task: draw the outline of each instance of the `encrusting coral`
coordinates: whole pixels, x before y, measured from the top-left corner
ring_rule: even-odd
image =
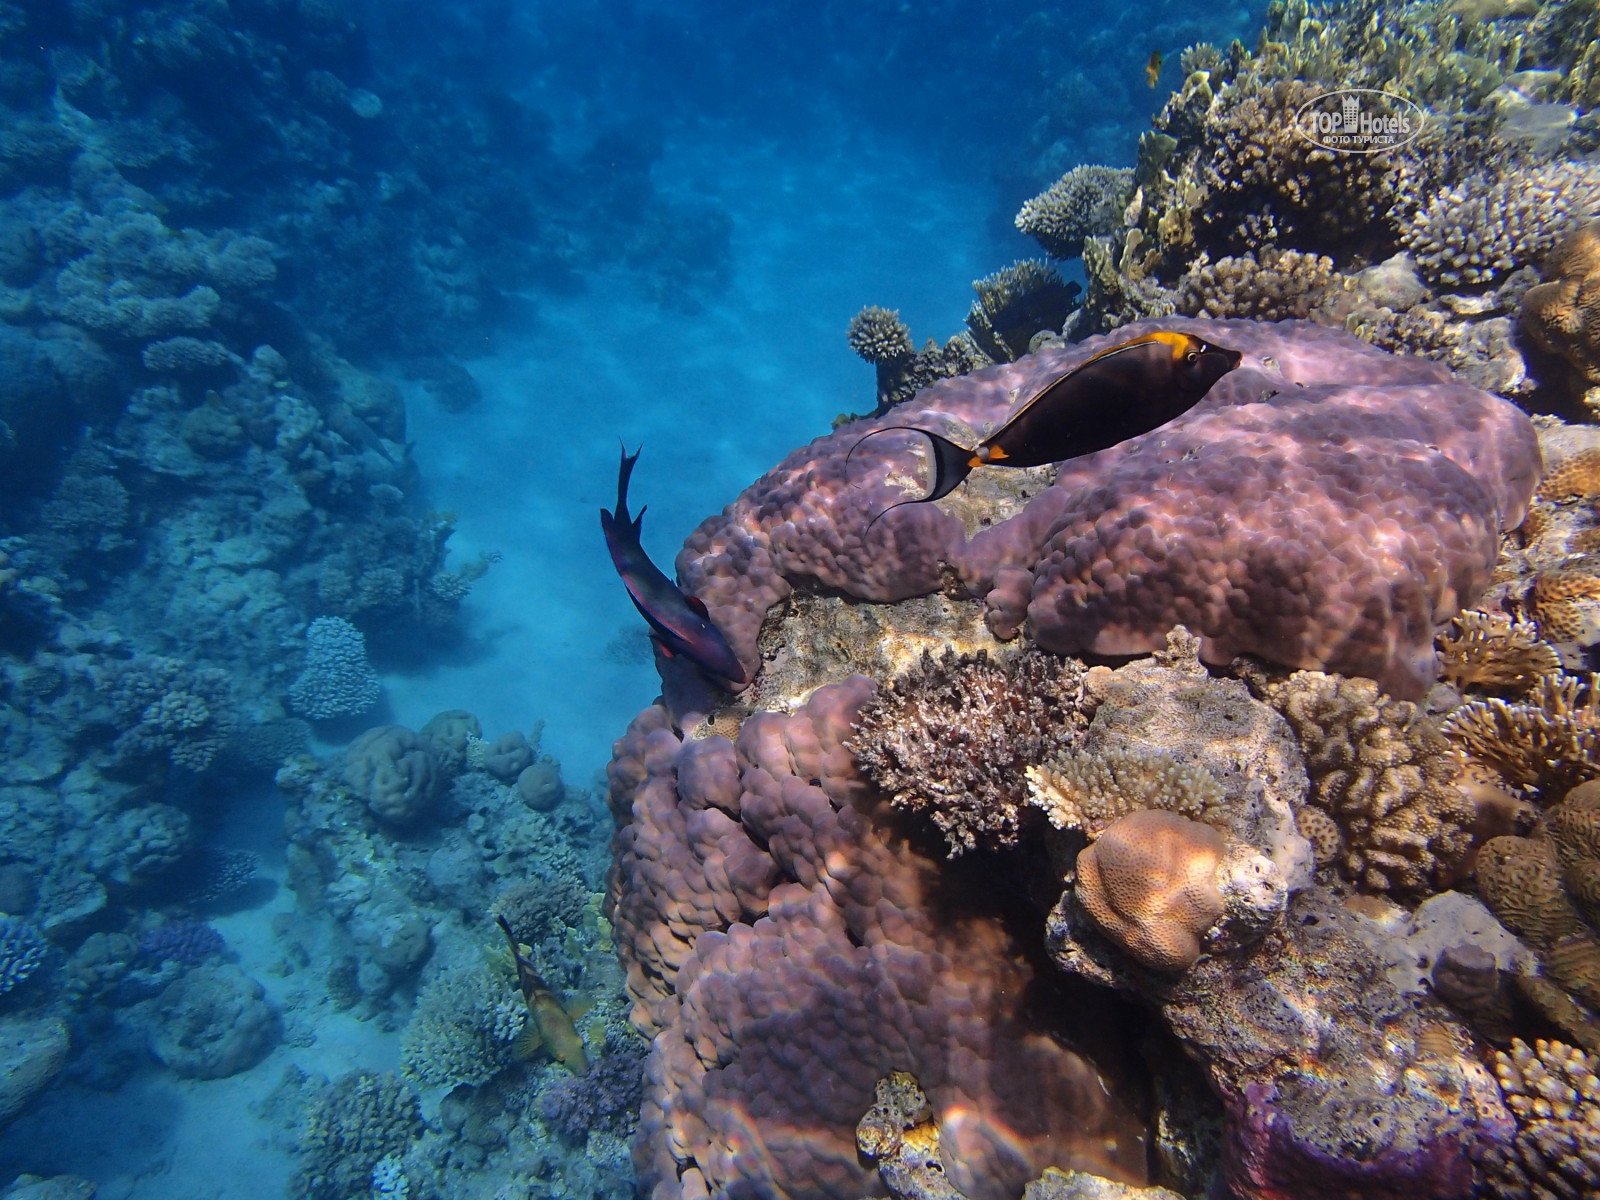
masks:
[[[653,1036],[637,1158],[641,1187],[659,1199],[724,1191],[856,1199],[873,1185],[857,1154],[855,1130],[879,1080],[895,1069],[915,1074],[939,1117],[940,1158],[953,1185],[976,1200],[1011,1196],[1050,1162],[1139,1181],[1145,1172],[1141,1121],[1125,1107],[1116,1077],[1115,1022],[1108,1018],[1091,1056],[1049,1032],[1055,1014],[1080,1006],[1040,1003],[1053,985],[1031,967],[992,874],[926,851],[891,806],[874,800],[844,744],[874,685],[857,676],[818,689],[792,713],[762,712],[745,719],[735,744],[717,736],[683,741],[660,705],[642,712],[619,743],[610,770],[610,803],[618,821],[611,900],[617,946],[625,964],[637,1024]]]

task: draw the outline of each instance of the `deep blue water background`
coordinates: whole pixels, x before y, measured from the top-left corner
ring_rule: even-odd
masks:
[[[191,5],[44,0],[0,9],[0,62],[13,120],[63,121],[61,101],[103,127],[125,120],[168,150],[119,167],[170,227],[255,233],[280,248],[271,293],[214,335],[237,352],[321,337],[342,357],[400,388],[412,461],[406,505],[454,513],[448,566],[499,555],[445,628],[373,621],[364,627],[385,692],[384,706],[351,727],[317,727],[318,749],[329,754],[363,726],[389,720],[416,728],[441,709],[471,709],[489,735],[544,723],[543,744],[576,789],[592,783],[627,720],[657,694],[647,643],[603,550],[595,513],[613,500],[618,439],[644,447],[632,501],[649,507],[645,546],[665,566],[695,524],[841,412],[871,408],[874,372],[849,352],[844,328],[864,304],[899,308],[919,342],[957,331],[975,280],[1035,251],[1010,225],[1018,205],[1078,162],[1131,165],[1138,133],[1175,83],[1177,51],[1192,41],[1251,37],[1253,6],[1157,4],[1109,12],[1097,4],[608,2],[547,4],[219,0]],[[294,1165],[296,1116],[269,1101],[286,1068],[324,1074],[397,1065],[396,1024],[310,1011],[263,1063],[222,1080],[185,1082],[140,1059],[114,1012],[75,1019],[72,1068],[0,1137],[0,1175],[74,1173],[98,1183],[101,1197],[179,1200],[282,1195]],[[259,853],[270,899],[213,916],[239,963],[288,1009],[305,997],[284,983],[277,929],[295,905],[284,886],[282,800],[259,778],[203,786],[208,837]],[[40,454],[7,465],[1,536],[29,536],[85,425],[110,428],[135,387],[122,375],[93,418],[67,414]],[[83,617],[116,599],[130,614],[161,609],[132,579],[138,548],[84,571],[70,604]],[[36,221],[38,196],[67,187],[64,164],[41,159],[6,176],[10,226]],[[271,642],[230,663],[245,708],[278,703],[286,668]],[[183,622],[126,617],[127,635],[151,651],[207,662]],[[443,364],[470,372],[482,398],[444,405],[428,384]],[[101,927],[150,920],[158,900],[137,889],[116,897]],[[1169,57],[1160,89],[1145,85],[1145,60],[1157,48]],[[8,635],[6,652],[20,665],[37,647]],[[97,1039],[117,1066],[96,1072]],[[382,112],[349,119],[372,96]],[[111,347],[137,366],[137,345]]]

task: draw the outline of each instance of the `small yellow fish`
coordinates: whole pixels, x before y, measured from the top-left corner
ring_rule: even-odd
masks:
[[[1151,52],[1145,68],[1145,75],[1148,86],[1153,88],[1157,86],[1164,60],[1163,53],[1159,50]]]
[[[576,1075],[584,1072],[588,1065],[584,1044],[571,1015],[540,976],[524,953],[505,918],[497,915],[496,920],[508,940],[516,968],[519,987],[529,1014],[529,1023],[517,1040],[514,1048],[518,1057],[527,1058],[541,1047],[548,1049],[554,1059]]]

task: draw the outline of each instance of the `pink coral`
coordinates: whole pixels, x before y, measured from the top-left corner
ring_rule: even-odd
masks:
[[[875,1193],[876,1176],[858,1160],[854,1128],[873,1103],[875,1081],[895,1070],[911,1071],[926,1089],[940,1121],[940,1149],[953,1182],[976,1200],[1013,1196],[1047,1165],[1072,1166],[1135,1181],[1144,1175],[1143,1123],[1117,1097],[1132,1094],[1113,1075],[1116,1021],[1093,1000],[1052,998],[1060,983],[1035,974],[991,877],[950,867],[885,804],[871,800],[843,743],[873,684],[857,676],[821,689],[794,715],[763,713],[746,720],[737,740],[679,741],[660,706],[645,710],[617,744],[610,775],[611,803],[618,822],[611,908],[639,1024],[653,1035],[636,1161],[645,1195],[661,1200],[710,1195],[856,1197]],[[1071,1034],[1099,1024],[1096,1056],[1071,1048]]]
[[[1170,318],[937,383],[881,420],[853,424],[796,451],[693,534],[676,564],[687,589],[705,599],[743,660],[751,665],[764,614],[796,586],[832,588],[862,599],[886,601],[935,592],[948,565],[986,605],[989,627],[1005,638],[1025,627],[1039,644],[1058,652],[1139,653],[1157,649],[1177,621],[1201,635],[1203,658],[1217,664],[1249,652],[1285,665],[1372,676],[1395,695],[1416,696],[1434,678],[1433,632],[1489,584],[1500,532],[1520,523],[1537,477],[1540,457],[1530,421],[1515,406],[1455,379],[1437,363],[1385,354],[1343,333],[1307,323]],[[845,464],[845,455],[869,429],[908,422],[973,440],[1037,387],[1110,343],[1156,327],[1192,330],[1247,356],[1193,411],[1152,434],[1068,464],[1018,512],[970,535],[949,503],[903,508],[868,530],[870,518],[924,480],[923,440],[912,433],[872,438]]]

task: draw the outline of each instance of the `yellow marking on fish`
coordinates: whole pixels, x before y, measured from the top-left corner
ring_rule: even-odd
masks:
[[[1159,342],[1168,346],[1171,351],[1174,363],[1181,360],[1184,356],[1195,348],[1195,339],[1189,334],[1173,331],[1158,331],[1148,335],[1148,340]]]

